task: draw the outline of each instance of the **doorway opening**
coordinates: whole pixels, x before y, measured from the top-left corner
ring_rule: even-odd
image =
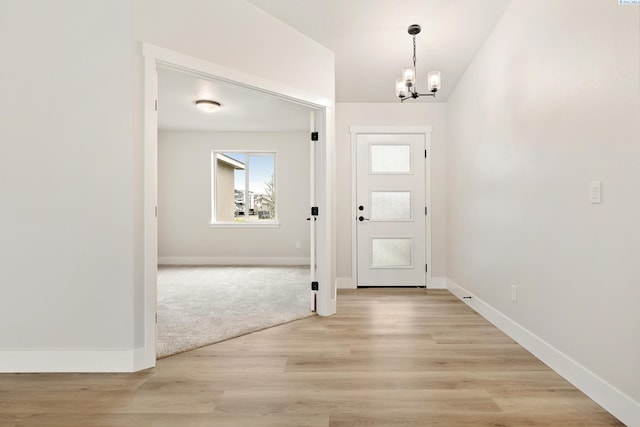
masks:
[[[163,357],[311,315],[310,226],[306,219],[311,203],[309,165],[311,139],[310,115],[315,110],[252,89],[159,66],[158,71],[158,254],[157,356]],[[219,108],[213,112],[204,112],[195,107],[198,100],[212,100]]]
[[[313,291],[309,282],[309,309],[312,302],[317,304],[316,309],[321,316],[335,313],[335,284],[333,279],[332,240],[331,228],[332,218],[330,183],[331,173],[327,156],[332,155],[327,146],[328,137],[327,109],[332,107],[332,100],[300,93],[275,83],[147,44],[143,44],[143,54],[145,58],[145,195],[144,207],[145,215],[145,280],[144,353],[139,356],[145,360],[139,364],[145,367],[154,366],[156,357],[156,324],[158,244],[157,221],[158,209],[157,196],[158,168],[158,70],[169,69],[212,81],[234,84],[241,88],[253,90],[257,93],[268,95],[293,104],[305,106],[310,112],[308,118],[309,127],[315,134],[315,144],[309,147],[310,155],[305,167],[310,171],[309,200],[316,213],[318,209],[326,215],[313,217],[314,221],[307,221],[310,205],[300,219],[309,227],[309,263],[312,282],[325,283]],[[297,247],[297,241],[292,243]]]

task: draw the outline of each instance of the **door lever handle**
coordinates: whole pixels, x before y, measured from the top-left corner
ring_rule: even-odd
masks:
[[[367,220],[365,221],[369,221],[371,219],[367,218],[362,217],[364,216],[359,216],[358,219],[361,222]]]

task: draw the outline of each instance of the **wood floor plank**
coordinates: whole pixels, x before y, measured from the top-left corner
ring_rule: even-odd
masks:
[[[329,426],[334,427],[345,427],[349,426],[368,427],[442,426],[447,427],[476,426],[485,426],[490,427],[502,426],[519,427],[523,426],[554,427],[617,426],[622,425],[609,417],[603,417],[596,415],[571,414],[566,416],[559,416],[555,414],[538,413],[531,415],[517,413],[513,414],[503,413],[482,413],[470,412],[462,408],[456,413],[426,413],[422,411],[407,412],[385,409],[378,409],[365,413],[358,411],[346,411],[332,414]]]
[[[398,389],[386,390],[359,390],[355,393],[351,390],[331,391],[305,390],[275,391],[237,391],[225,393],[216,407],[216,411],[228,413],[251,413],[258,415],[275,413],[282,414],[302,414],[310,412],[320,413],[354,409],[365,413],[379,408],[392,406],[395,411],[409,412],[416,411],[423,413],[452,413],[459,412],[462,404],[467,411],[478,412],[501,412],[500,408],[487,392],[483,390],[402,390]]]
[[[38,414],[23,420],[20,426],[39,427],[105,427],[124,426],[147,427],[210,427],[214,426],[271,427],[325,427],[329,425],[329,415],[319,414],[313,417],[288,415],[288,416],[273,415],[261,416],[214,414],[194,414],[187,417],[183,414],[98,414],[89,416],[84,414],[46,415]]]
[[[524,349],[448,292],[419,289],[360,289],[339,292],[337,315],[328,318],[315,316],[159,360],[155,369],[133,374],[72,374],[0,375],[0,425],[9,427],[110,426],[162,427],[241,426],[553,426],[615,426],[621,423]]]
[[[135,390],[149,378],[153,373],[149,370],[131,374],[79,374],[75,373],[67,374],[4,374],[0,375],[0,394],[4,391],[13,391],[17,389],[35,391],[76,391],[91,390],[95,391],[124,390]]]
[[[71,394],[59,392],[55,393],[47,392],[21,391],[9,392],[3,395],[0,401],[0,413],[7,414],[22,414],[29,413],[33,414],[70,413],[204,413],[212,411],[216,402],[222,395],[223,391],[195,392],[168,392],[144,391],[120,392],[116,391],[100,392],[86,391],[73,393],[73,400],[69,399]]]

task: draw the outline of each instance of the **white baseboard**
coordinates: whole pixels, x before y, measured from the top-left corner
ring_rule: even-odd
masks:
[[[309,265],[311,260],[307,257],[158,257],[158,264],[163,265],[266,265],[270,266],[283,265]]]
[[[447,280],[449,280],[445,277],[432,277],[428,287],[428,289],[447,289]]]
[[[133,371],[135,372],[154,367],[156,366],[156,353],[155,348],[151,349],[154,351],[148,351],[148,349],[144,347],[141,347],[134,350],[133,357]]]
[[[144,352],[144,348],[132,350],[79,351],[67,350],[44,350],[40,351],[6,350],[0,351],[0,373],[102,373],[133,372],[149,367],[141,365],[136,366],[136,360],[140,361],[140,354]]]
[[[447,289],[462,301],[505,333],[597,403],[628,426],[640,427],[640,404],[593,373],[545,341],[475,296],[459,285],[447,278]]]
[[[339,289],[356,289],[357,287],[355,281],[350,277],[337,277],[336,280],[336,288]]]

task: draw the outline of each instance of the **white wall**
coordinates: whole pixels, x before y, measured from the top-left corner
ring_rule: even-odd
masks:
[[[226,263],[309,264],[309,224],[306,220],[309,212],[309,132],[204,132],[160,131],[158,139],[158,198],[159,206],[158,229],[158,253],[160,263]],[[276,179],[279,228],[210,228],[211,208],[211,150],[242,150],[275,151],[277,159]],[[301,241],[301,249],[296,249],[296,241]]]
[[[0,241],[0,371],[135,370],[134,350],[144,344],[143,211],[143,72],[140,42],[148,42],[333,100],[333,53],[242,0],[204,2],[195,0],[94,0],[86,3],[73,0],[26,0],[17,2],[0,2],[0,48],[4,56],[0,76]]]
[[[456,283],[575,362],[636,402],[636,417],[640,393],[640,319],[640,272],[637,258],[640,253],[640,202],[637,186],[640,181],[640,11],[637,6],[619,6],[616,1],[585,0],[515,0],[465,74],[448,103],[448,275]],[[589,181],[603,182],[602,204],[589,203]],[[511,285],[518,285],[518,302],[510,301]]]
[[[85,349],[118,350],[133,348],[133,199],[132,184],[134,169],[131,154],[133,135],[132,105],[134,49],[131,6],[125,2],[29,1],[0,3],[0,50],[3,56],[0,79],[0,243],[0,371],[9,369],[24,353],[1,350]]]
[[[336,248],[337,264],[336,269],[340,284],[346,287],[354,285],[352,275],[352,236],[351,165],[350,126],[432,126],[431,145],[432,225],[432,277],[446,277],[447,266],[446,251],[447,240],[446,183],[446,105],[439,103],[424,103],[407,101],[403,103],[379,103],[375,104],[353,103],[336,103],[336,189],[336,217],[337,237]]]

